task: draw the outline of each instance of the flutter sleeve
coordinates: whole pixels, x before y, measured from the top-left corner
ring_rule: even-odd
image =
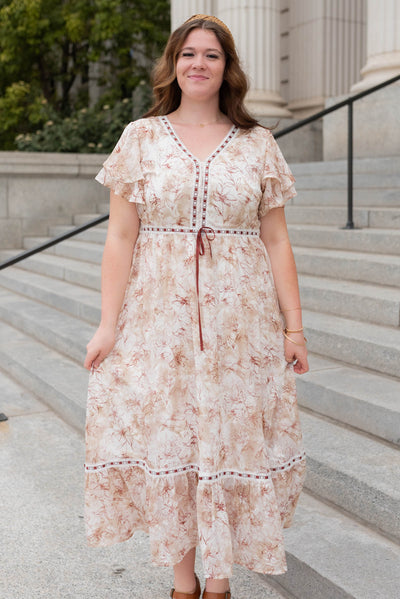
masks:
[[[103,164],[103,168],[99,172],[95,178],[99,182],[112,190],[112,191],[131,202],[140,203],[144,204],[144,177],[141,166],[140,142],[138,132],[133,121],[126,127],[112,152]]]
[[[264,216],[270,209],[283,206],[290,199],[297,195],[294,185],[295,179],[279,147],[272,134],[268,131],[268,137],[261,184],[262,192],[262,196],[259,207],[259,217]]]

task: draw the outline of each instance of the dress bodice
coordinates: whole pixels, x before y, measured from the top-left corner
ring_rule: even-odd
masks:
[[[179,139],[167,117],[144,118],[130,123],[124,131],[116,147],[97,177],[100,182],[113,188],[115,192],[138,204],[138,210],[142,226],[196,230],[203,226],[224,230],[259,230],[259,220],[270,208],[281,205],[296,194],[293,185],[294,179],[270,131],[258,126],[248,131],[233,126],[225,138],[205,162],[196,159]]]

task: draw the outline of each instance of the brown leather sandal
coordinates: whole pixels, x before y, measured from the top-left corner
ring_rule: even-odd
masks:
[[[195,575],[196,583],[196,588],[194,592],[195,593],[182,593],[177,591],[173,588],[171,589],[170,596],[171,599],[200,599],[201,591],[200,582],[197,576],[198,575]]]
[[[203,595],[203,599],[231,599],[231,592],[227,591],[223,593],[217,593],[211,592],[204,590]]]

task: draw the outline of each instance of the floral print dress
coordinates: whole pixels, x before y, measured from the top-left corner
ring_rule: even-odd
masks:
[[[258,572],[280,575],[286,568],[282,529],[290,524],[304,479],[305,459],[298,416],[293,368],[284,359],[282,322],[268,254],[259,234],[261,216],[295,196],[293,177],[270,131],[258,126],[248,131],[234,127],[206,162],[198,161],[181,142],[167,116],[141,119],[129,124],[96,179],[136,205],[142,226],[133,253],[131,272],[119,318],[115,348],[90,376],[86,428],[86,522],[89,545],[104,546],[127,540],[138,528],[148,532],[154,564],[166,566],[177,564],[192,547],[200,545],[206,578],[231,577],[233,562]]]

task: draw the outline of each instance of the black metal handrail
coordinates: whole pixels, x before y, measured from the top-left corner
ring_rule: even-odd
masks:
[[[277,138],[281,137],[321,118],[345,106],[348,106],[348,144],[347,167],[347,221],[345,229],[354,229],[353,212],[353,104],[360,99],[400,80],[400,74],[364,91],[349,97],[339,102],[334,105],[297,122],[275,133],[273,137]],[[68,232],[58,236],[29,250],[23,252],[1,263],[0,264],[0,270],[1,270],[61,242],[105,221],[109,218],[109,214],[105,214]]]
[[[80,226],[76,227],[69,231],[53,238],[46,242],[20,253],[15,256],[8,259],[0,264],[0,270],[9,266],[11,266],[27,258],[53,246],[61,242],[101,223],[105,221],[109,218],[109,213],[98,217]]]
[[[327,115],[345,106],[348,106],[348,127],[347,162],[347,222],[344,229],[354,229],[353,212],[353,105],[356,101],[400,80],[400,74],[375,86],[349,97],[344,100],[339,102],[332,106],[316,113],[311,116],[306,118],[275,133],[274,137],[278,138],[298,129]]]

